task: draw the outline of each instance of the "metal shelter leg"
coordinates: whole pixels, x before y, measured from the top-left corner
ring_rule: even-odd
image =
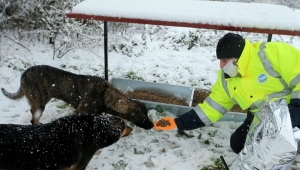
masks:
[[[108,82],[108,42],[107,44],[108,40],[107,27],[107,21],[104,21],[104,60],[105,74],[105,78]]]
[[[271,42],[272,36],[272,34],[268,34],[268,38],[267,41],[270,42]]]
[[[229,170],[229,168],[223,156],[221,154],[220,158],[222,162],[225,169],[225,170]]]

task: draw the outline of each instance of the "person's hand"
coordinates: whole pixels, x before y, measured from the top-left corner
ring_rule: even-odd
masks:
[[[165,118],[161,118],[161,120],[157,121],[159,120],[155,120],[154,123],[154,129],[157,130],[173,130],[177,129],[177,126],[174,120],[174,118],[170,117],[163,117]]]

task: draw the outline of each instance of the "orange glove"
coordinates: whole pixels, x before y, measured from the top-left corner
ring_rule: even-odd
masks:
[[[161,120],[157,121],[159,120],[155,120],[154,123],[154,129],[157,130],[173,130],[177,128],[177,126],[174,120],[174,118],[170,117],[163,117],[165,118],[161,118]]]

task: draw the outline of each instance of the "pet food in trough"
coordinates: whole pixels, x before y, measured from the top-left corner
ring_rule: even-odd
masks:
[[[197,89],[190,87],[179,86],[163,84],[148,82],[119,78],[114,78],[109,82],[123,92],[127,94],[130,98],[138,100],[144,103],[148,110],[154,109],[160,112],[167,111],[171,113],[177,117],[192,109],[196,105],[204,100],[208,96],[210,92],[206,90],[201,89]],[[244,113],[229,112],[220,120],[229,121],[234,121],[239,122],[244,120],[246,116]]]
[[[127,94],[130,98],[138,100],[144,103],[147,109],[155,109],[161,111],[168,111],[177,116],[178,116],[191,109],[192,100],[193,94],[193,88],[191,87],[179,86],[171,85],[156,83],[134,80],[119,78],[114,78],[109,82],[121,91]]]
[[[111,84],[118,88],[121,91],[128,94],[131,98],[136,99],[138,99],[134,97],[139,97],[138,101],[139,100],[149,101],[152,97],[155,101],[153,102],[159,102],[159,100],[163,100],[162,103],[166,102],[168,99],[177,100],[177,105],[181,105],[182,104],[186,106],[191,106],[192,103],[193,89],[192,87],[179,86],[171,85],[156,83],[140,81],[135,80],[116,78],[111,79]],[[133,97],[133,93],[134,91],[134,95]]]

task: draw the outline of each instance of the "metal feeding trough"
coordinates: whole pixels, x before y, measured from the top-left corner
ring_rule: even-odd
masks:
[[[160,111],[167,111],[173,114],[177,117],[190,110],[193,108],[192,105],[193,97],[195,88],[193,87],[180,86],[164,84],[149,82],[119,78],[114,78],[110,80],[110,83],[124,93],[132,91],[147,91],[163,95],[163,96],[174,97],[185,101],[188,106],[184,106],[172,104],[163,103],[136,99],[144,103],[148,110],[153,109]],[[238,122],[243,121],[246,117],[245,113],[229,112],[220,120],[223,121],[234,121]]]

